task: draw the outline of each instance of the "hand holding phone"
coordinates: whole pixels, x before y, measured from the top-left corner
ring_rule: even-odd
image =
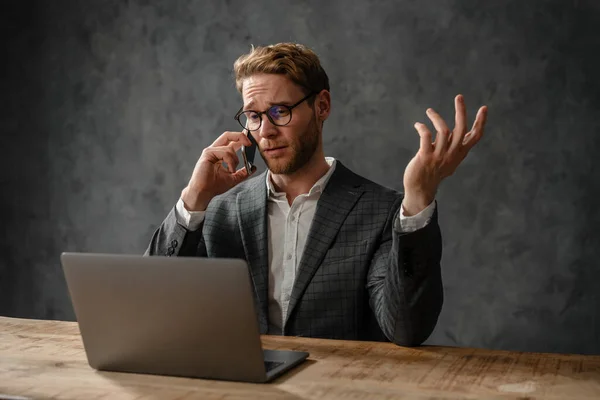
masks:
[[[227,131],[218,137],[209,147],[205,148],[196,164],[188,185],[182,192],[181,197],[188,211],[205,211],[212,198],[225,192],[252,175],[254,158],[257,146],[252,136],[245,132],[233,131]],[[236,170],[239,163],[237,152],[241,147],[245,166]]]

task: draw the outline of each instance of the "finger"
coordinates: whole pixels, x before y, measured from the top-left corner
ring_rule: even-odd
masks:
[[[250,176],[247,172],[245,167],[243,167],[237,170],[232,176],[233,179],[235,184],[241,183],[243,181],[253,174],[257,170],[256,166],[252,166],[251,172]]]
[[[487,107],[483,105],[478,111],[473,127],[463,141],[463,144],[469,148],[473,147],[481,138],[483,136],[485,125],[487,118]]]
[[[231,148],[234,153],[241,149],[242,146],[244,145],[249,146],[239,141],[237,142],[231,142],[226,146],[230,148]]]
[[[212,143],[211,147],[215,147],[228,145],[231,142],[240,142],[245,145],[249,146],[252,144],[244,132],[226,131],[221,135]]]
[[[215,164],[221,161],[225,161],[228,166],[228,170],[233,174],[239,162],[239,158],[232,148],[228,146],[223,146],[221,147],[208,148],[204,151],[206,152],[206,156],[211,162]]]
[[[223,154],[222,162],[223,160],[227,165],[226,167],[222,163],[223,168],[225,168],[231,173],[235,173],[237,166],[238,163],[234,161],[233,157],[228,153]]]
[[[433,110],[430,107],[427,111],[428,116],[432,122],[437,132],[434,144],[435,151],[438,155],[445,151],[446,147],[448,143],[448,138],[450,134],[450,131],[445,122],[438,113]]]
[[[432,135],[426,125],[419,122],[417,122],[414,126],[418,133],[420,137],[420,150],[425,154],[429,154],[433,152]]]
[[[455,98],[455,127],[452,133],[452,141],[450,145],[451,150],[455,149],[461,145],[465,135],[466,131],[466,123],[467,119],[466,108],[463,96],[459,94]]]
[[[487,118],[487,106],[482,106],[478,111],[473,127],[473,130],[481,132],[483,132]]]

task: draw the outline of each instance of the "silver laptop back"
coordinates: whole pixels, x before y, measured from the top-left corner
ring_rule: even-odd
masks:
[[[191,258],[177,257],[63,253],[61,259],[65,276],[90,366],[99,370],[130,372],[255,382],[263,382],[267,380],[249,273],[245,261],[236,259]]]

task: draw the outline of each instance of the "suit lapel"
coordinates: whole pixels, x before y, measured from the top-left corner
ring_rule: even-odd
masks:
[[[336,167],[317,204],[315,215],[308,234],[305,246],[297,272],[292,291],[286,317],[286,324],[295,307],[298,303],[312,278],[320,265],[327,251],[335,239],[341,226],[363,192],[359,184],[353,181],[351,172],[338,161]]]
[[[242,241],[256,295],[256,303],[259,319],[260,331],[263,335],[268,331],[268,248],[267,209],[265,175],[261,174],[247,190],[239,193],[237,197],[237,212]]]

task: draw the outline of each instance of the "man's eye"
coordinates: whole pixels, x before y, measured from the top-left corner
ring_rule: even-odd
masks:
[[[285,107],[279,106],[275,106],[277,107],[273,107],[270,109],[270,113],[274,118],[278,118],[286,116],[289,114],[289,110]]]

